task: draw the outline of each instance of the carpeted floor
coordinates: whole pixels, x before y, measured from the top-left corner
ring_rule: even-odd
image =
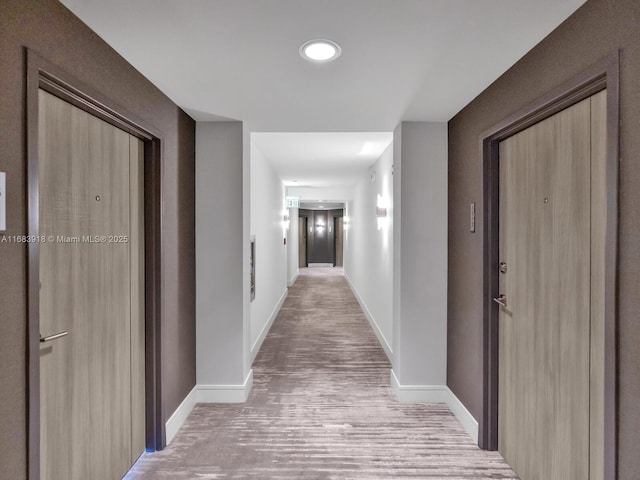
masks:
[[[131,480],[146,479],[368,480],[381,479],[517,479],[515,475],[497,452],[483,452],[472,441],[444,404],[399,404],[388,382],[390,365],[339,268],[302,269],[254,364],[254,387],[246,404],[198,404],[170,445],[164,451],[144,454],[126,478]]]

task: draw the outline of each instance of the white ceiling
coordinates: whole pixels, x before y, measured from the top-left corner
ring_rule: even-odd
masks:
[[[351,186],[361,179],[364,173],[381,155],[392,142],[393,136],[390,132],[373,133],[369,132],[335,132],[331,133],[251,133],[252,142],[270,162],[287,186],[312,186],[317,187],[340,186]]]
[[[299,203],[299,208],[303,209],[314,210],[329,210],[344,209],[344,202],[338,202],[337,203],[331,202],[318,202],[320,201],[314,202],[307,201]]]
[[[211,121],[226,119],[242,120],[251,132],[289,132],[253,136],[258,146],[285,181],[316,187],[349,185],[378,157],[357,155],[365,141],[380,137],[380,153],[388,144],[389,134],[350,134],[341,132],[391,132],[401,120],[447,121],[573,12],[586,0],[60,0],[162,91],[196,120]],[[297,51],[302,43],[315,38],[329,38],[342,46],[342,54],[335,62],[316,64],[303,60]],[[296,134],[290,132],[335,132],[319,134]]]
[[[400,120],[447,121],[582,4],[586,0],[60,0],[169,97],[197,120],[228,118],[248,122],[252,131],[350,131],[363,132],[392,131]],[[304,61],[297,52],[302,43],[313,38],[328,38],[341,44],[342,56],[334,62],[319,65]]]

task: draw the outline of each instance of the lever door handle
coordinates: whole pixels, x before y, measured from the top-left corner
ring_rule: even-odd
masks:
[[[507,306],[507,300],[506,295],[502,294],[500,294],[497,298],[493,298],[493,301],[501,306],[506,308]]]
[[[51,335],[44,337],[40,336],[40,343],[43,343],[67,336],[69,332],[67,331],[63,331],[65,332],[62,332]]]

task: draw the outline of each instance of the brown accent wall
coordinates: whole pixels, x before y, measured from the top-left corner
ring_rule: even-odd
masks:
[[[618,311],[620,340],[619,357],[619,479],[634,480],[640,477],[640,457],[637,453],[640,440],[640,259],[640,4],[637,0],[590,0],[574,14],[468,105],[449,122],[449,185],[448,386],[477,419],[481,418],[483,406],[482,372],[483,281],[482,272],[483,250],[482,217],[477,218],[476,233],[469,233],[469,203],[476,202],[476,213],[482,214],[482,165],[479,148],[479,135],[485,130],[551,90],[617,49],[621,49],[620,103],[620,149],[622,160],[620,167]]]
[[[27,229],[25,99],[25,47],[29,48],[161,132],[163,137],[164,199],[163,210],[163,267],[162,346],[162,406],[165,420],[195,385],[195,200],[194,196],[195,124],[190,118],[61,4],[55,0],[1,0],[0,5],[0,170],[7,173],[7,235],[26,235]],[[27,249],[25,244],[0,244],[0,430],[0,479],[18,480],[26,478],[27,433],[26,348],[27,318]]]

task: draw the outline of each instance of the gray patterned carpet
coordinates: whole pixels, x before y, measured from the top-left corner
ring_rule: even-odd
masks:
[[[339,269],[313,268],[302,270],[268,336],[254,364],[254,387],[246,404],[198,404],[168,448],[161,452],[144,454],[128,475],[127,479],[245,479],[286,480],[463,479],[517,479],[515,475],[498,453],[481,451],[466,434],[457,420],[444,404],[399,404],[389,383],[390,364]]]

